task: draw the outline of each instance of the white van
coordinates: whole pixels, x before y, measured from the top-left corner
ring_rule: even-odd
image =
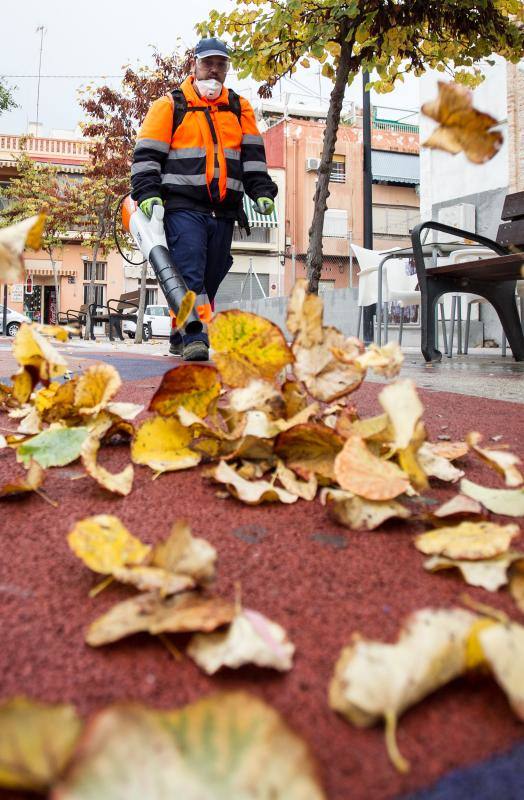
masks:
[[[23,314],[15,311],[7,307],[6,330],[7,336],[14,337],[18,331],[22,323],[29,323],[31,322],[30,318]],[[3,334],[3,315],[4,309],[3,305],[0,305],[0,330]]]
[[[169,314],[169,309],[167,305],[149,305],[145,307],[144,318],[144,323],[151,323],[152,336],[169,337],[171,329],[171,318]],[[124,321],[122,324],[122,330],[129,338],[134,339],[136,331],[136,323],[131,321]]]

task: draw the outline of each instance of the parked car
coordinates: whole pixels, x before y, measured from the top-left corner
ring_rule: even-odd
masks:
[[[144,323],[151,323],[152,336],[162,336],[169,337],[171,328],[171,319],[169,313],[169,309],[167,305],[149,305],[145,307],[144,318]],[[136,323],[129,321],[124,321],[122,325],[122,330],[129,338],[134,339],[136,331]]]
[[[31,319],[23,314],[15,311],[7,307],[6,330],[7,335],[13,337],[15,336],[23,322],[30,323]],[[2,326],[3,328],[3,312],[4,310],[3,305],[0,305],[0,330],[3,334]]]

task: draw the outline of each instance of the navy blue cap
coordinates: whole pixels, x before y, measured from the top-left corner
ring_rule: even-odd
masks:
[[[229,59],[230,55],[229,51],[225,43],[219,39],[214,37],[201,39],[195,47],[195,58],[204,58],[212,56],[221,56]]]

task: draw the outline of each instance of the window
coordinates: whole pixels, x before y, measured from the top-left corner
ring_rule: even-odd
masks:
[[[321,293],[327,290],[334,290],[335,288],[335,280],[327,279],[322,279],[320,280],[319,281],[319,293]]]
[[[158,295],[158,290],[155,288],[146,288],[146,305],[156,305],[158,301],[157,297]],[[153,311],[153,313],[158,313],[157,311]]]
[[[96,262],[96,266],[94,280],[99,281],[106,281],[106,262]],[[88,281],[92,280],[93,265],[93,261],[84,261],[84,280]]]
[[[340,155],[334,154],[333,157],[331,166],[330,179],[331,182],[341,183],[345,183],[346,179],[346,160],[344,155]]]
[[[97,305],[101,306],[105,305],[106,286],[101,284],[95,284],[93,288],[94,288],[94,301]],[[83,289],[83,303],[86,304],[88,303],[89,291],[89,284],[84,284]]]
[[[375,235],[408,236],[411,229],[419,222],[420,213],[418,208],[373,205],[373,231]]]
[[[327,209],[324,217],[323,234],[324,237],[340,238],[347,238],[348,230],[348,214],[346,209]]]
[[[245,232],[240,230],[237,224],[235,224],[233,232],[233,241],[242,241],[248,243],[265,243],[269,244],[273,242],[272,235],[272,228],[254,226],[251,228],[251,233],[248,237]]]

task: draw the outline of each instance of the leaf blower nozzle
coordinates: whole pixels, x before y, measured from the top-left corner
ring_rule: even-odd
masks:
[[[182,302],[188,291],[188,287],[176,267],[170,255],[166,240],[163,221],[164,215],[164,208],[160,205],[154,205],[151,220],[144,214],[133,199],[128,195],[122,204],[122,222],[124,227],[132,236],[144,258],[148,260],[154,271],[160,287],[172,312],[177,316]],[[186,333],[198,333],[203,330],[203,325],[200,319],[196,308],[192,309],[183,327]]]

